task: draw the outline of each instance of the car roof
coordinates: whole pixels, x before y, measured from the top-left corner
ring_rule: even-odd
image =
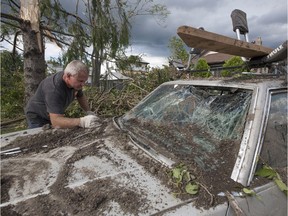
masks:
[[[254,79],[256,78],[244,79],[245,78],[239,79],[234,78],[226,79],[220,79],[214,78],[212,79],[198,79],[184,80],[180,80],[172,81],[164,83],[164,85],[178,85],[176,84],[183,85],[188,85],[213,86],[234,87],[248,89],[254,89],[255,87],[272,88],[280,88],[287,87],[287,82],[283,79]]]

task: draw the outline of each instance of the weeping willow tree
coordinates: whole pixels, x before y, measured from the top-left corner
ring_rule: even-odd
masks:
[[[92,1],[92,6],[90,12],[89,11],[90,16],[89,17],[92,29],[91,30],[92,54],[92,83],[97,86],[99,85],[101,66],[102,60],[106,58],[106,54],[113,58],[115,58],[116,53],[119,48],[128,46],[129,42],[129,30],[130,24],[126,13],[119,1],[117,1],[117,11],[111,11],[110,1],[94,0],[96,1]],[[116,13],[118,17],[114,17]]]
[[[51,21],[54,16],[63,21],[67,27],[68,34],[72,34],[74,36],[63,40],[70,41],[67,51],[64,56],[66,63],[76,58],[85,61],[92,66],[92,85],[99,86],[101,66],[104,60],[116,58],[117,53],[125,49],[129,44],[131,27],[130,23],[133,17],[147,15],[156,16],[160,19],[164,20],[169,13],[164,5],[154,4],[154,0],[137,0],[133,1],[117,0],[78,0],[75,5],[75,10],[68,11],[68,8],[64,9],[63,3],[55,0],[52,5],[51,0],[44,0],[42,3],[42,10]],[[53,29],[58,28],[53,22]],[[44,10],[45,8],[49,8],[49,10]]]

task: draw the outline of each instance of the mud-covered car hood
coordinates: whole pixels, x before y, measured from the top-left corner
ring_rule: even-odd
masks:
[[[161,165],[155,162],[130,142],[126,134],[114,127],[112,119],[104,120],[100,129],[50,129],[43,132],[41,128],[8,134],[1,136],[1,213],[5,213],[25,215],[55,215],[59,214],[68,215],[151,215],[155,214],[164,215],[183,215],[188,212],[191,216],[203,213],[201,209],[195,208],[192,203],[194,198],[183,200],[176,198],[169,187],[163,183],[166,173],[161,171]],[[227,208],[227,203],[220,205],[213,209],[205,211],[205,214],[224,215]]]

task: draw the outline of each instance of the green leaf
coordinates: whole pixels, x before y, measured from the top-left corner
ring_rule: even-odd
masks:
[[[179,168],[175,168],[172,170],[172,174],[175,179],[176,177],[176,179],[181,181],[182,180],[181,169]]]
[[[247,188],[243,188],[242,190],[246,195],[253,196],[257,194],[252,190]]]
[[[189,182],[191,180],[190,175],[190,173],[188,171],[184,170],[183,173],[183,179],[187,182]]]
[[[185,191],[190,194],[194,195],[198,193],[199,186],[197,184],[193,184],[189,182],[185,187]]]
[[[186,166],[182,163],[181,163],[173,169],[172,170],[172,175],[176,180],[178,183],[181,182],[182,182],[183,177],[187,171],[186,170]]]
[[[286,195],[287,196],[288,189],[285,183],[280,179],[275,179],[274,181],[281,191],[283,191]]]
[[[272,178],[277,177],[277,172],[270,167],[268,166],[264,166],[254,174],[262,177],[270,178],[268,179],[274,179]]]
[[[271,179],[273,179],[275,183],[278,187],[280,190],[284,192],[287,197],[288,193],[288,189],[287,186],[281,179],[280,175],[272,168],[270,166],[264,165],[261,169],[256,172],[255,175],[261,176],[264,177]]]

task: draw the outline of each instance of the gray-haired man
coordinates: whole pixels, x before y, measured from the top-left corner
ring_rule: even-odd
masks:
[[[88,67],[79,60],[74,60],[68,64],[63,72],[59,72],[45,78],[39,85],[35,93],[28,102],[25,108],[25,112],[29,128],[33,128],[40,127],[47,124],[51,124],[55,128],[70,128],[78,126],[85,128],[89,128],[99,125],[97,124],[98,118],[94,115],[88,114],[93,112],[91,112],[86,98],[82,91],[82,88],[87,80],[89,75]],[[71,104],[76,97],[81,107],[88,115],[81,118],[68,118],[64,116],[66,108]]]

